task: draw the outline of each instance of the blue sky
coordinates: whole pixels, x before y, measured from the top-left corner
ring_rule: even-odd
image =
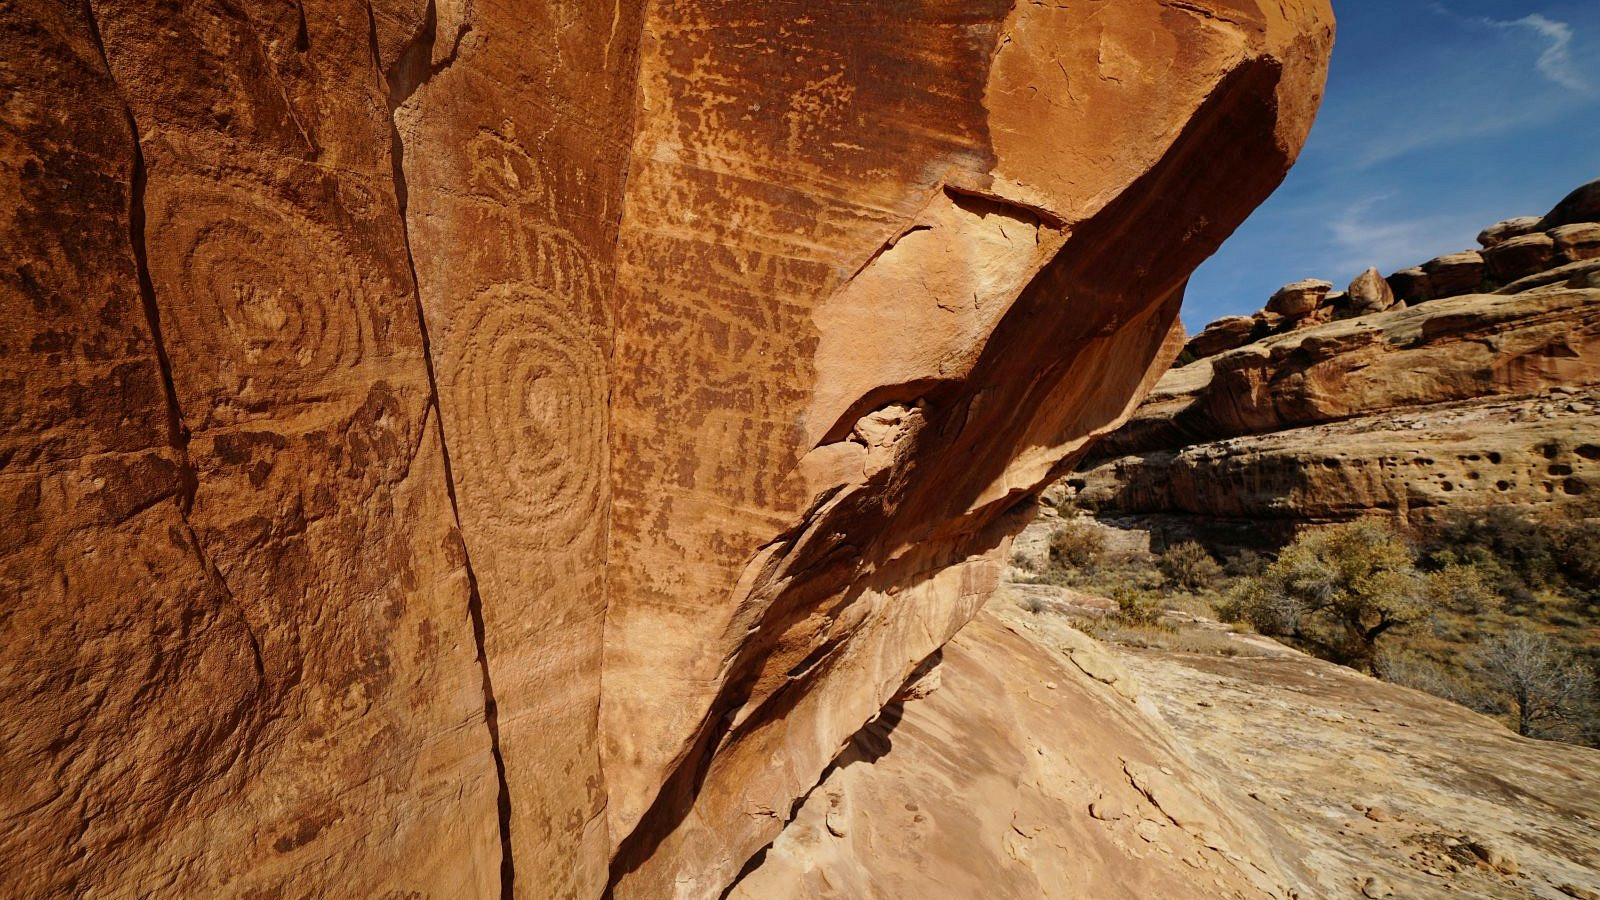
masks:
[[[1504,218],[1542,214],[1574,187],[1600,177],[1600,0],[1333,0],[1339,26],[1326,97],[1307,146],[1281,188],[1194,274],[1182,314],[1191,334],[1219,316],[1252,313],[1282,284],[1308,277],[1326,278],[1341,288],[1370,264],[1387,273],[1438,255],[1474,247],[1478,230]]]

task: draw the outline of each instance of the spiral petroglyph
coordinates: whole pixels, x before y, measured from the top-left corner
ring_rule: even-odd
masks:
[[[315,381],[357,364],[374,350],[375,335],[365,286],[348,246],[334,233],[292,207],[266,195],[220,184],[202,189],[189,189],[155,210],[152,232],[171,251],[152,255],[152,271],[162,301],[163,325],[196,364],[180,368],[180,376],[209,390],[232,394],[246,393],[253,381]]]
[[[517,530],[523,539],[547,545],[563,544],[597,525],[605,463],[605,370],[600,348],[565,302],[549,293],[521,284],[502,284],[480,291],[449,329],[439,375],[449,401],[448,428],[455,451],[464,464],[457,471],[462,502],[478,518],[494,527]]]

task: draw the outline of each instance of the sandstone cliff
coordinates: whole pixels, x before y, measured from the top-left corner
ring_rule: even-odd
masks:
[[[1332,34],[1326,1],[842,4],[785,15],[762,2],[484,5],[470,0],[317,0],[173,5],[25,0],[0,8],[0,241],[6,395],[0,446],[0,859],[0,892],[7,895],[715,897],[782,825],[844,744],[977,609],[996,584],[1008,534],[1049,475],[1119,420],[1174,352],[1183,279],[1280,180],[1311,125]]]
[[[1532,507],[1591,499],[1600,477],[1600,244],[1584,244],[1578,235],[1600,235],[1600,225],[1571,220],[1600,217],[1594,184],[1580,189],[1545,217],[1514,220],[1491,227],[1480,238],[1492,267],[1479,266],[1469,291],[1446,297],[1447,289],[1402,273],[1383,282],[1370,271],[1341,297],[1303,281],[1277,295],[1314,290],[1321,298],[1292,319],[1268,313],[1209,326],[1186,347],[1193,361],[1167,372],[1123,428],[1096,446],[1094,459],[1069,480],[1069,492],[1109,516],[1133,515],[1161,541],[1197,535],[1218,545],[1278,542],[1300,525],[1381,513],[1424,524],[1458,507],[1513,504]],[[1501,250],[1517,241],[1549,247],[1512,267]],[[1347,300],[1362,291],[1377,298],[1378,311],[1362,313]],[[1405,282],[1407,291],[1379,287]]]

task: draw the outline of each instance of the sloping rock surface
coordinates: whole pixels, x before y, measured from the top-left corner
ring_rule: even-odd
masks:
[[[0,445],[0,893],[7,895],[715,897],[781,825],[841,746],[983,603],[1028,499],[1095,434],[1113,428],[1178,348],[1177,310],[1186,276],[1279,181],[1311,126],[1332,33],[1325,0],[1056,5],[979,0],[926,4],[850,4],[778,17],[767,3],[486,4],[462,0],[273,0],[251,4],[17,1],[0,9],[0,281],[7,388]]]
[[[1364,676],[1350,669],[1296,654],[1231,657],[1157,651],[1131,651],[1117,656],[1142,684],[1143,692],[1175,734],[1225,786],[1247,793],[1260,814],[1278,827],[1311,879],[1301,895],[1324,897],[1405,897],[1565,898],[1600,895],[1600,752],[1581,746],[1522,738],[1499,723],[1439,698]]]
[[[1285,896],[1301,877],[1273,854],[1274,829],[1244,795],[1222,787],[1144,700],[1113,652],[1049,616],[1026,621],[1003,610],[987,611],[965,627],[941,654],[939,688],[924,699],[897,702],[854,738],[823,781],[805,800],[796,819],[729,895],[740,900],[936,897],[963,900],[993,897],[1065,898],[1244,897]]]
[[[944,648],[939,689],[927,697],[897,704],[855,738],[788,828],[729,895],[739,899],[1029,896],[1044,898],[1251,897],[1581,897],[1600,888],[1600,753],[1588,748],[1520,738],[1499,723],[1438,698],[1379,681],[1250,635],[1215,634],[1235,643],[1233,655],[1114,648],[1075,632],[1059,614],[1021,612],[1004,592]]]

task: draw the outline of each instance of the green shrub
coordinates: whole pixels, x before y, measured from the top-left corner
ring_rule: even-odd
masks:
[[[1248,548],[1228,557],[1223,567],[1224,574],[1231,577],[1255,577],[1263,573],[1270,561],[1270,559]]]
[[[1199,591],[1210,587],[1222,574],[1222,568],[1202,545],[1194,541],[1187,541],[1168,548],[1158,558],[1156,564],[1167,583],[1191,591]]]
[[[1554,542],[1557,550],[1558,570],[1572,586],[1583,592],[1600,591],[1600,522],[1588,521],[1582,515],[1589,510],[1577,511],[1558,527]]]
[[[1453,563],[1426,575],[1428,599],[1434,606],[1447,609],[1466,615],[1478,615],[1501,606],[1500,598],[1486,583],[1477,567]]]
[[[1428,535],[1424,547],[1424,560],[1431,569],[1454,564],[1473,565],[1492,578],[1500,592],[1519,602],[1529,589],[1548,586],[1558,571],[1558,549],[1551,526],[1510,505],[1454,511]]]

